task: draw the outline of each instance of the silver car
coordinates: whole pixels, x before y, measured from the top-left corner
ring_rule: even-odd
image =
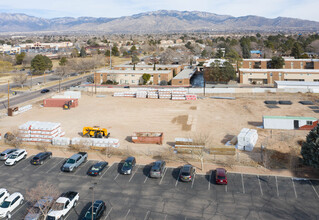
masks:
[[[161,161],[157,161],[153,163],[153,165],[150,170],[150,177],[155,178],[161,178],[163,175],[165,168],[166,163],[167,162],[159,160]]]
[[[8,157],[16,151],[18,150],[16,149],[8,149],[4,151],[0,154],[0,160],[7,160]]]

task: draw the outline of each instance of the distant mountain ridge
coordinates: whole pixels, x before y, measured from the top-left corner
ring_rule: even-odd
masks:
[[[47,19],[17,13],[13,14],[7,13],[0,13],[0,32],[35,32],[42,31],[65,32],[93,32],[116,33],[157,33],[178,32],[201,31],[224,31],[228,32],[249,31],[319,31],[319,22],[312,21],[293,18],[279,17],[272,19],[251,15],[239,17],[235,17],[227,15],[220,15],[208,12],[194,11],[159,10],[157,11],[141,13],[130,16],[125,16],[117,18],[106,18],[82,17],[76,18],[70,17],[66,17]]]

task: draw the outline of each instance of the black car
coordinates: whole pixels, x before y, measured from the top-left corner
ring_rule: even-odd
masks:
[[[99,220],[102,216],[105,211],[106,207],[105,202],[101,200],[98,200],[93,203],[93,219],[92,216],[92,206],[90,206],[86,212],[85,216],[81,219],[84,220],[90,220],[94,219],[95,220]]]
[[[43,89],[42,88],[41,93],[47,93],[51,91],[48,89]]]
[[[108,164],[108,162],[99,162],[97,163],[90,167],[90,168],[87,173],[87,174],[91,176],[95,176],[100,175],[103,170]]]
[[[159,160],[161,161],[157,161],[153,163],[153,165],[150,170],[150,177],[154,178],[158,178],[162,177],[163,174],[165,169],[165,167],[166,163],[167,162]]]
[[[50,159],[52,156],[52,152],[43,152],[39,153],[32,158],[30,162],[31,162],[31,164],[37,165],[41,164],[41,165],[43,164],[45,160]]]
[[[193,178],[195,173],[195,169],[192,165],[188,164],[186,165],[185,165],[181,168],[180,173],[180,177],[179,177],[181,181],[189,182],[192,181]]]
[[[125,161],[121,169],[121,173],[124,174],[131,174],[133,169],[136,164],[136,160],[135,157],[128,157]]]

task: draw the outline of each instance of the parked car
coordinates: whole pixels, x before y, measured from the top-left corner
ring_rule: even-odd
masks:
[[[14,165],[18,162],[27,157],[27,151],[24,149],[19,149],[16,151],[11,155],[9,157],[5,162],[5,165],[10,166]]]
[[[99,162],[90,167],[90,168],[87,173],[87,174],[91,176],[95,176],[100,175],[103,170],[108,164],[108,162],[101,161],[103,162]]]
[[[61,195],[62,196],[58,198],[52,206],[48,214],[47,220],[53,220],[64,219],[64,218],[69,212],[73,207],[75,207],[79,199],[79,193],[73,191],[69,191],[65,193]]]
[[[226,176],[227,171],[223,168],[216,168],[216,173],[215,171],[216,178],[215,176],[216,182],[216,184],[222,184],[226,185],[228,183],[227,178],[227,174]]]
[[[0,188],[0,204],[7,198],[8,198],[10,194],[8,192],[5,188]]]
[[[31,159],[30,163],[36,165],[41,164],[41,165],[43,164],[45,160],[50,159],[52,156],[52,152],[40,152]]]
[[[11,219],[12,215],[11,214],[18,206],[23,204],[24,198],[22,194],[18,192],[16,192],[12,194],[6,199],[4,201],[1,205],[0,208],[0,218],[4,218]]]
[[[165,169],[166,163],[165,161],[160,160],[155,162],[154,161],[153,165],[150,170],[150,177],[154,178],[158,178],[162,177]]]
[[[51,207],[53,201],[53,197],[48,196],[48,197],[43,198],[36,202],[28,211],[29,211],[27,215],[25,216],[24,220],[41,220],[44,218],[43,213],[46,213]],[[41,211],[42,210],[44,211]]]
[[[185,182],[189,182],[192,181],[193,178],[195,173],[195,169],[192,165],[188,164],[186,165],[185,165],[181,168],[180,173],[180,180]]]
[[[93,203],[93,219],[92,216],[92,206],[90,206],[86,212],[85,216],[81,219],[84,220],[97,220],[101,219],[102,216],[106,209],[106,207],[105,202],[101,200],[98,200]]]
[[[47,93],[51,91],[48,89],[43,89],[42,88],[41,93]]]
[[[136,160],[135,157],[128,157],[125,161],[121,169],[121,174],[131,174],[133,169],[136,164]]]
[[[88,156],[86,152],[80,152],[78,153],[73,155],[62,165],[61,170],[64,172],[71,172],[75,170],[78,167],[84,162],[86,161]]]
[[[5,160],[12,154],[16,151],[18,150],[16,149],[7,149],[1,153],[0,156],[0,160]]]

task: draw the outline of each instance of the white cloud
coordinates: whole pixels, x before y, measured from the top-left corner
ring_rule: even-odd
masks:
[[[296,0],[232,0],[162,0],[101,0],[55,0],[51,1],[35,0],[15,0],[0,4],[0,8],[8,10],[11,12],[25,12],[37,16],[49,17],[72,16],[77,17],[81,16],[104,17],[119,17],[143,12],[163,9],[172,10],[205,11],[220,14],[225,14],[235,16],[256,15],[271,18],[282,16],[292,17],[319,21],[319,15],[316,11],[319,7],[319,1],[304,0],[300,1]]]

